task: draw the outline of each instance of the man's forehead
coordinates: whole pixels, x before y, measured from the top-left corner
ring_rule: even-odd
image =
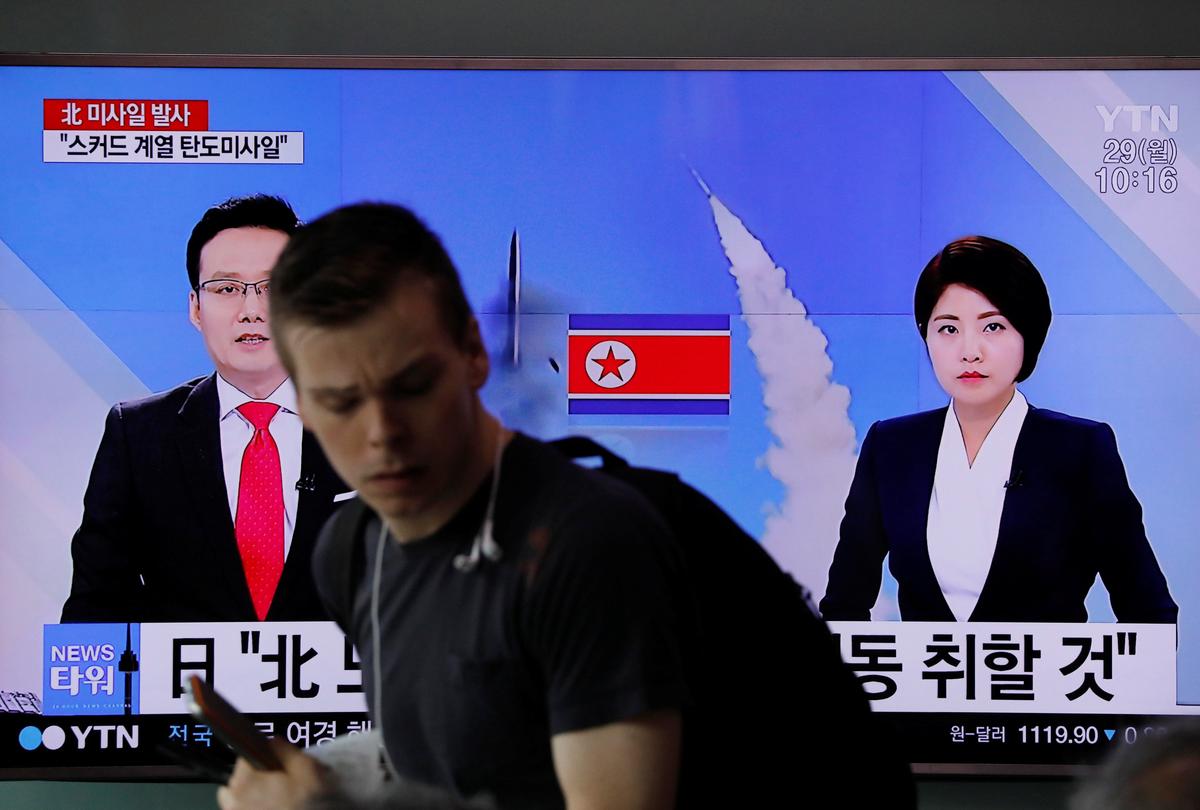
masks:
[[[376,375],[396,373],[417,362],[425,356],[437,354],[441,349],[453,347],[449,341],[445,340],[436,317],[425,317],[418,307],[409,308],[395,307],[384,304],[349,322],[330,324],[313,323],[298,317],[288,324],[285,338],[296,356],[314,359],[334,372],[339,367],[356,367]]]
[[[428,360],[449,361],[464,350],[447,329],[435,291],[431,285],[400,283],[375,305],[348,322],[324,325],[300,314],[289,318],[282,334],[296,363],[299,378],[311,368],[315,369],[312,388],[337,378],[344,379],[364,374],[375,380],[386,379]]]
[[[302,387],[309,395],[316,396],[356,393],[404,382],[408,378],[421,375],[440,365],[442,361],[436,352],[420,349],[416,353],[405,355],[389,353],[386,357],[376,353],[361,352],[336,364],[306,363],[305,373],[298,376],[303,380]]]

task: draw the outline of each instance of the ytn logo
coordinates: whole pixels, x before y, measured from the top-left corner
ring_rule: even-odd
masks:
[[[1117,105],[1110,109],[1104,105],[1096,105],[1095,109],[1103,119],[1105,133],[1113,132],[1118,118],[1123,114],[1128,115],[1131,132],[1141,132],[1144,118],[1149,120],[1150,131],[1156,133],[1164,130],[1173,133],[1178,131],[1178,105],[1170,105],[1166,108],[1159,105]]]
[[[102,749],[114,748],[119,749],[139,747],[139,727],[135,726],[129,727],[113,725],[96,725],[94,726],[71,726],[70,730],[80,751],[90,747]],[[19,743],[26,751],[32,751],[44,746],[47,750],[57,750],[63,746],[67,738],[63,729],[58,726],[48,726],[43,730],[28,725],[19,732]]]
[[[66,738],[65,733],[61,727],[52,725],[42,730],[32,726],[25,727],[19,733],[19,743],[26,751],[32,751],[42,746],[50,750],[56,750],[62,747]]]

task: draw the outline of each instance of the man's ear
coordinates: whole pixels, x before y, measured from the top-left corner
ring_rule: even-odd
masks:
[[[463,351],[467,355],[470,366],[469,377],[474,390],[482,389],[490,374],[490,359],[482,338],[478,321],[473,314],[467,324],[463,342]]]
[[[188,300],[189,320],[197,330],[201,331],[199,316],[199,299],[197,290],[190,291]]]

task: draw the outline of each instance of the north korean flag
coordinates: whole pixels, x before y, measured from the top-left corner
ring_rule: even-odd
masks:
[[[729,315],[570,315],[568,339],[568,397],[570,414],[729,414],[730,395],[730,332]]]

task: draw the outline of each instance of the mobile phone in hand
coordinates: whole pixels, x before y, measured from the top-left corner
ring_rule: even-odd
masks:
[[[268,740],[247,717],[231,705],[199,676],[193,673],[185,684],[189,710],[193,716],[209,725],[217,736],[236,753],[258,770],[283,770],[282,764]]]

